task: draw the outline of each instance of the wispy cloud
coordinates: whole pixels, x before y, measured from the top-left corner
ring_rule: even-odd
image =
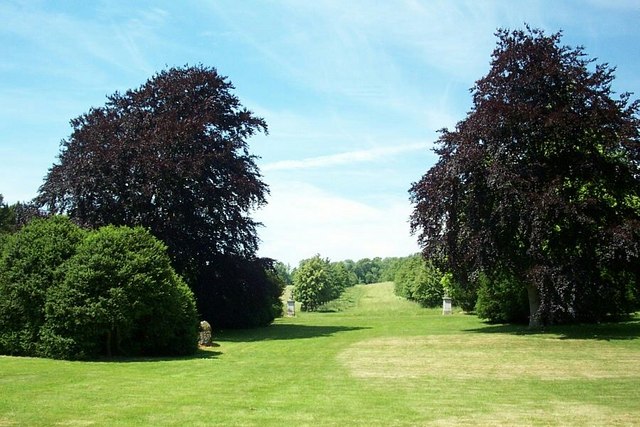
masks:
[[[120,19],[112,19],[115,7],[111,9],[103,8],[100,15],[87,19],[74,14],[72,10],[64,11],[33,7],[26,4],[8,2],[0,5],[0,17],[4,25],[0,32],[4,39],[13,41],[13,48],[19,48],[24,52],[20,54],[22,72],[38,73],[83,83],[95,85],[98,80],[108,81],[110,72],[137,72],[146,76],[156,70],[146,58],[149,48],[168,43],[160,42],[157,32],[165,23],[168,14],[160,8],[141,9],[129,11],[129,15]]]
[[[271,0],[267,2],[227,0],[135,2],[120,0],[86,2],[9,1],[0,1],[0,39],[4,55],[0,71],[0,180],[5,200],[19,200],[36,191],[55,154],[59,140],[69,134],[68,120],[104,102],[105,94],[138,86],[156,71],[168,66],[199,62],[216,67],[235,84],[241,103],[268,122],[270,134],[251,137],[251,149],[271,190],[270,204],[257,216],[264,221],[262,254],[294,261],[320,252],[333,258],[412,253],[416,247],[405,222],[409,214],[406,189],[437,160],[429,145],[438,139],[437,129],[454,126],[472,108],[468,89],[488,71],[496,27],[521,28],[525,22],[553,33],[564,28],[568,44],[585,44],[587,52],[617,66],[616,91],[638,91],[637,26],[637,0],[552,1],[402,0],[375,1],[367,0]]]
[[[372,205],[357,202],[337,195],[307,183],[297,182],[289,182],[285,184],[278,184],[272,187],[270,202],[266,207],[256,213],[256,218],[265,225],[259,232],[263,243],[260,250],[262,256],[272,257],[295,266],[299,260],[310,257],[317,253],[330,257],[333,261],[370,257],[404,256],[419,251],[415,238],[410,235],[408,220],[411,209],[409,202],[401,198],[389,198],[383,203]]]
[[[307,158],[299,160],[286,160],[270,163],[262,166],[262,170],[267,171],[277,171],[329,167],[333,166],[350,165],[356,163],[369,162],[383,159],[387,159],[391,156],[414,151],[425,151],[429,144],[423,143],[414,143],[387,147],[378,147],[365,150],[359,150],[330,155]]]
[[[527,15],[537,22],[543,8],[536,2],[526,2],[515,7],[509,2],[392,0],[386,2],[321,0],[306,2],[282,0],[270,3],[268,8],[247,9],[241,2],[219,1],[210,4],[215,15],[223,18],[238,40],[244,40],[245,45],[265,67],[299,87],[314,92],[313,96],[329,98],[324,102],[336,105],[343,111],[347,108],[369,111],[371,115],[385,114],[391,121],[400,118],[424,124],[432,129],[455,125],[452,119],[460,109],[457,99],[468,96],[468,88],[488,70],[490,53],[495,45],[494,32],[498,27],[523,24],[522,16]],[[272,30],[275,25],[279,30],[276,35]]]

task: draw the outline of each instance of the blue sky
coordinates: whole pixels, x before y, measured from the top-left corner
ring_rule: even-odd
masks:
[[[70,134],[69,120],[105,102],[105,95],[139,86],[157,71],[167,67],[201,63],[215,68],[232,81],[242,104],[267,120],[270,135],[250,139],[251,152],[261,157],[259,164],[270,189],[269,205],[253,215],[264,223],[260,253],[296,266],[299,260],[318,253],[333,260],[407,255],[418,251],[416,239],[409,234],[408,219],[411,210],[407,190],[437,160],[431,150],[439,128],[454,126],[471,108],[469,88],[488,71],[497,27],[521,28],[525,22],[549,32],[563,30],[566,45],[584,45],[589,56],[617,66],[615,90],[640,93],[640,0],[533,1],[317,0],[104,1],[100,0],[22,1],[3,0],[0,5],[0,190],[8,203],[34,198],[45,174],[57,157],[60,141]]]

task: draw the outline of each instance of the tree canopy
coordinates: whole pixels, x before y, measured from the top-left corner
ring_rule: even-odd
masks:
[[[254,257],[258,247],[257,224],[251,217],[253,210],[265,205],[268,189],[248,148],[247,139],[258,132],[267,132],[266,122],[243,107],[232,91],[233,85],[213,68],[194,66],[160,71],[139,88],[108,96],[105,106],[92,109],[71,121],[73,131],[70,137],[62,142],[59,160],[49,171],[36,199],[38,205],[54,213],[64,213],[79,224],[94,228],[109,225],[144,226],[166,244],[174,266],[195,292],[200,313],[215,325],[233,326],[232,318],[242,327],[262,325],[271,322],[278,311],[273,304],[273,294],[281,287],[268,281],[268,262]],[[222,320],[223,313],[232,313],[232,317]]]
[[[210,260],[212,255],[225,254],[252,257],[257,249],[256,223],[250,217],[251,210],[264,204],[268,189],[262,180],[254,158],[249,152],[246,139],[257,132],[268,131],[265,121],[240,105],[239,99],[231,92],[233,85],[213,68],[194,66],[160,71],[139,88],[108,96],[105,106],[95,108],[71,121],[73,132],[69,138],[62,141],[59,162],[50,169],[37,199],[39,204],[54,213],[65,213],[80,224],[96,227],[110,224],[146,227],[167,244],[175,265],[180,272],[188,276],[189,271]]]
[[[570,321],[596,321],[611,315],[621,315],[637,308],[640,273],[640,160],[639,103],[623,92],[616,100],[611,87],[616,69],[588,58],[583,49],[561,45],[561,33],[546,35],[543,31],[528,28],[524,30],[499,30],[497,46],[492,55],[491,70],[472,88],[473,108],[454,130],[442,129],[437,150],[439,161],[409,190],[414,207],[411,225],[426,256],[440,261],[444,270],[452,272],[456,283],[465,288],[477,287],[480,273],[490,282],[509,276],[528,290],[530,324]]]
[[[400,259],[393,279],[394,283],[394,291],[396,295],[415,301],[425,307],[436,307],[442,304],[442,299],[445,293],[443,282],[443,275],[438,269],[434,267],[431,261],[424,260],[419,253],[415,255]]]
[[[322,258],[319,254],[309,259],[302,260],[293,275],[293,297],[301,303],[301,309],[304,311],[316,311],[322,305],[339,297],[346,287],[350,285],[349,280],[349,275],[345,266],[341,263],[331,263],[329,259]]]
[[[0,236],[11,233],[13,230],[13,225],[15,222],[14,214],[10,206],[9,206],[4,203],[3,195],[0,193]]]

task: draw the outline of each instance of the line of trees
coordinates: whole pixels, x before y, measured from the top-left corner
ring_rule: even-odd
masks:
[[[282,264],[279,269],[283,277],[289,277],[293,286],[293,297],[302,304],[302,311],[316,311],[324,304],[340,297],[346,288],[359,284],[366,284],[387,281],[395,281],[395,293],[399,296],[415,301],[426,307],[435,307],[442,304],[442,299],[449,283],[450,275],[444,275],[430,262],[425,261],[418,253],[407,257],[367,258],[355,262],[351,260],[333,262],[318,255],[300,262],[299,266],[292,271]]]
[[[340,264],[340,268],[346,271],[346,280],[347,286],[359,284],[368,284],[389,281],[393,281],[396,268],[398,267],[398,263],[404,259],[403,257],[375,257],[373,258],[365,258],[354,261],[350,259],[339,261],[329,261],[333,264]],[[284,280],[290,285],[295,272],[299,267],[293,268],[280,262],[276,262],[276,269],[280,272]]]
[[[339,297],[346,288],[358,284],[367,284],[393,280],[395,269],[401,258],[365,258],[357,261],[347,260],[333,262],[319,254],[311,258],[303,260],[293,270],[282,263],[276,263],[276,270],[282,282],[293,285],[293,297],[300,302],[303,311],[314,311],[319,309],[322,305]]]
[[[419,253],[409,257],[399,259],[394,270],[394,286],[395,294],[416,302],[425,307],[436,307],[441,305],[443,297],[446,293],[445,288],[445,275],[429,261],[424,260]]]

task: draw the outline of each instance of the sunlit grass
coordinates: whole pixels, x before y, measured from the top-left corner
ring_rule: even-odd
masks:
[[[461,314],[442,316],[439,309],[427,310],[394,296],[392,283],[355,287],[322,313],[299,313],[293,318],[284,318],[267,328],[243,331],[224,331],[213,337],[217,345],[190,358],[87,362],[71,362],[9,357],[0,357],[0,426],[10,425],[465,425],[640,425],[640,323],[637,319],[617,325],[554,328],[543,333],[532,333],[523,327],[485,325],[473,316]]]

